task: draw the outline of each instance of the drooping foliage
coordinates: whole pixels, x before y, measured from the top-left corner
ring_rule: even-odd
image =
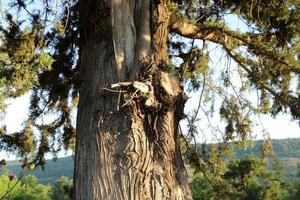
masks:
[[[79,85],[77,60],[78,56],[78,42],[79,38],[78,29],[78,13],[76,3],[71,1],[50,5],[55,2],[46,2],[48,7],[43,10],[35,10],[33,3],[28,4],[24,1],[19,1],[15,4],[12,3],[8,5],[10,9],[14,9],[18,15],[23,16],[27,14],[34,19],[31,24],[26,21],[18,22],[9,11],[4,11],[6,18],[1,29],[2,31],[2,43],[1,47],[2,55],[1,61],[2,65],[1,71],[3,94],[3,109],[4,107],[4,100],[20,96],[30,91],[31,93],[31,99],[28,119],[24,123],[24,129],[19,132],[6,134],[5,127],[1,133],[1,148],[4,149],[17,152],[24,160],[24,164],[44,164],[44,154],[48,152],[57,152],[61,149],[73,149],[75,142],[75,131],[72,122],[71,110],[76,107],[78,99],[78,85]],[[50,115],[54,118],[45,123],[43,122],[43,118]],[[39,135],[34,135],[34,130],[38,131]],[[28,11],[30,7],[33,7],[32,12]],[[27,13],[23,13],[25,8]]]
[[[242,1],[238,0],[192,1],[177,1],[167,0],[170,18],[169,27],[170,32],[168,45],[170,64],[158,67],[174,76],[186,86],[188,92],[200,91],[199,103],[194,113],[187,113],[188,131],[182,133],[182,144],[186,146],[183,151],[191,164],[200,169],[204,166],[216,166],[212,169],[221,171],[227,166],[223,161],[224,155],[231,154],[230,142],[240,140],[244,142],[251,138],[253,121],[254,116],[270,113],[275,116],[279,113],[289,113],[295,121],[300,119],[300,75],[299,54],[300,0],[274,0],[270,1],[260,0]],[[78,92],[81,81],[78,67],[79,35],[79,26],[78,1],[64,0],[58,1],[44,0],[42,4],[38,1],[26,0],[17,0],[4,5],[2,9],[0,56],[0,82],[1,86],[0,105],[1,110],[5,111],[5,103],[7,99],[19,97],[31,91],[31,99],[28,118],[25,122],[22,131],[9,134],[4,126],[0,131],[0,149],[14,151],[23,159],[24,165],[37,164],[43,165],[45,153],[51,152],[56,153],[62,149],[74,149],[75,131],[71,113],[76,107],[78,100]],[[190,144],[197,135],[200,125],[198,119],[199,111],[209,119],[211,114],[218,114],[225,125],[222,129],[211,127],[213,131],[221,134],[224,144],[201,149],[191,148]],[[238,29],[234,28],[234,23],[242,23],[244,28]],[[215,52],[224,57],[226,61],[219,62]],[[269,142],[261,148],[267,156]]]

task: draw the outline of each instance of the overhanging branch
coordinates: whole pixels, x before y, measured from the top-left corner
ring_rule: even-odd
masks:
[[[240,46],[245,46],[249,52],[253,54],[253,56],[258,56],[267,61],[265,64],[272,68],[274,64],[279,64],[279,70],[282,70],[283,66],[288,71],[300,74],[300,66],[295,62],[293,60],[292,56],[285,52],[281,53],[275,47],[264,41],[257,35],[246,33],[241,33],[237,31],[233,31],[224,25],[216,24],[194,24],[174,14],[171,18],[169,26],[170,27],[170,31],[184,37],[195,39],[207,40],[220,45],[224,48],[228,55],[239,64],[239,66],[245,70],[249,76],[259,88],[267,91],[271,94],[285,107],[289,107],[294,117],[299,117],[299,113],[297,111],[299,106],[297,102],[299,99],[289,94],[284,94],[280,91],[275,90],[264,80],[260,79],[258,74],[252,71],[252,66],[258,66],[262,64],[250,58],[246,58],[235,54],[233,50]]]
[[[220,44],[224,43],[226,39],[221,27],[214,27],[202,25],[196,25],[186,20],[180,19],[182,18],[176,15],[172,15],[171,19],[170,20],[170,32],[173,32],[184,37],[196,39],[207,40]]]
[[[278,92],[275,91],[264,82],[265,81],[260,79],[252,72],[253,71],[246,66],[253,65],[255,64],[254,61],[248,61],[251,63],[246,63],[242,60],[236,55],[228,48],[225,46],[223,46],[228,55],[244,69],[247,73],[254,81],[256,85],[263,89],[267,91],[271,94],[282,103],[282,104],[291,108],[294,105],[291,105],[290,99],[295,98],[290,95],[287,95],[283,96]]]
[[[210,41],[223,46],[227,45],[236,46],[246,46],[251,53],[257,56],[262,56],[269,60],[276,62],[286,67],[293,72],[300,73],[300,67],[298,67],[290,61],[286,59],[286,55],[282,55],[277,52],[276,53],[276,49],[271,49],[268,43],[263,41],[257,36],[250,35],[245,33],[240,33],[237,31],[233,31],[224,25],[216,24],[195,24],[188,21],[175,14],[171,16],[170,21],[169,28],[170,26],[170,32],[173,32],[181,36],[189,38],[205,40]]]

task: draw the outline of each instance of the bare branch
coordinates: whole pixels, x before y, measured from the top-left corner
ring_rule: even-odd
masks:
[[[212,30],[212,27],[208,27],[204,25],[202,26],[193,24],[187,21],[182,19],[178,16],[172,15],[171,19],[170,20],[170,26],[171,32],[173,32],[185,37],[189,38],[207,40],[217,43],[222,44],[225,42],[225,37],[223,31],[219,29],[221,28],[216,29],[217,27],[213,28],[216,30]]]

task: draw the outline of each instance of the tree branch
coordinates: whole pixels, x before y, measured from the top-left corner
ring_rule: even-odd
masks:
[[[237,31],[233,31],[228,28],[224,25],[216,24],[194,24],[190,22],[175,14],[173,14],[170,19],[169,28],[170,26],[170,32],[173,32],[184,37],[196,39],[206,40],[225,46],[225,45],[246,46],[250,52],[257,56],[261,55],[265,57],[270,60],[274,61],[287,67],[292,71],[296,73],[300,73],[300,67],[298,67],[290,61],[285,58],[289,55],[280,55],[276,49],[271,49],[270,44],[261,40],[258,36],[247,34],[242,34]]]
[[[239,56],[234,54],[230,49],[225,46],[223,46],[228,55],[244,69],[251,78],[255,81],[256,85],[267,91],[280,101],[280,102],[289,107],[291,107],[288,99],[293,97],[289,95],[284,96],[280,95],[280,91],[279,93],[275,91],[264,82],[265,81],[260,79],[246,66],[248,66],[255,63],[246,63],[239,58]]]
[[[192,23],[182,19],[181,17],[176,15],[172,15],[170,19],[170,25],[169,23],[170,31],[171,32],[173,32],[184,37],[196,39],[207,40],[220,44],[224,44],[225,40],[224,34],[221,27],[214,27],[203,25],[196,25]]]

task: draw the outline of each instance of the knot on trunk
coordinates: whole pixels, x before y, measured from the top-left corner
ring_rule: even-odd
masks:
[[[183,111],[184,105],[188,97],[184,94],[182,86],[179,84],[178,80],[167,73],[157,70],[156,69],[153,73],[146,78],[142,80],[130,82],[123,82],[111,84],[111,89],[105,88],[101,88],[103,89],[112,92],[120,93],[124,94],[123,103],[122,102],[121,107],[128,105],[132,105],[133,101],[140,102],[145,109],[156,113],[160,111],[166,112],[170,110],[170,109],[174,109],[180,118],[181,119],[183,115]],[[117,88],[120,90],[111,90]]]
[[[153,83],[155,90],[155,95],[157,100],[162,106],[163,111],[167,111],[171,109],[175,109],[177,113],[181,116],[183,116],[183,111],[184,105],[188,97],[184,94],[182,86],[181,86],[176,78],[172,76],[165,72],[158,72],[154,77]]]

